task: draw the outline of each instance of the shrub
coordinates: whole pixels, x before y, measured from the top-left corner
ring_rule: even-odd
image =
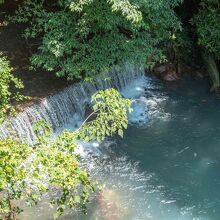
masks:
[[[9,62],[6,57],[4,57],[1,53],[0,55],[0,124],[4,120],[7,114],[13,114],[15,111],[14,107],[11,104],[12,101],[19,101],[24,99],[25,97],[21,95],[19,91],[15,91],[15,90],[19,90],[23,88],[24,87],[22,81],[15,77],[12,72],[13,70],[10,66]]]
[[[214,55],[215,58],[220,59],[220,7],[220,2],[217,0],[202,0],[200,4],[200,8],[198,14],[195,15],[192,21],[196,27],[196,29],[198,36],[198,43],[210,53]]]

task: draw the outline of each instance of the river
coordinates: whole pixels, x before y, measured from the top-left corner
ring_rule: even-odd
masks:
[[[88,215],[69,213],[61,219],[68,220],[165,220],[220,220],[220,214],[220,100],[216,96],[209,93],[207,82],[202,80],[183,79],[176,82],[168,83],[149,77],[143,77],[131,84],[122,91],[123,95],[134,99],[134,112],[129,116],[130,126],[126,131],[123,139],[117,137],[109,139],[102,143],[82,144],[79,151],[87,162],[93,177],[105,186],[103,193],[94,196],[88,206]],[[50,220],[51,209],[43,203],[32,209],[28,209],[22,216],[22,220]],[[71,128],[71,124],[65,127]]]

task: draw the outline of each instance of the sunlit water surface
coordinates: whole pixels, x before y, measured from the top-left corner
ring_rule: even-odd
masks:
[[[89,169],[96,180],[105,185],[103,192],[95,195],[88,206],[88,215],[69,213],[61,218],[67,220],[171,220],[220,220],[220,100],[216,96],[209,94],[207,82],[201,80],[197,81],[187,79],[172,83],[167,83],[149,78],[142,78],[123,91],[123,95],[134,99],[134,112],[129,116],[131,124],[125,134],[124,139],[112,139],[100,144],[94,143],[81,146],[79,151],[89,163]],[[52,220],[52,210],[44,202],[33,209],[29,209],[21,216],[23,220]]]

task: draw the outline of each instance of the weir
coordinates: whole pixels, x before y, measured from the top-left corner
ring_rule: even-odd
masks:
[[[214,220],[219,219],[220,213],[219,207],[220,201],[220,193],[219,189],[220,181],[219,169],[220,165],[220,152],[219,148],[220,138],[218,134],[220,127],[219,113],[220,103],[203,88],[207,85],[205,81],[182,80],[177,83],[164,83],[152,77],[144,76],[144,69],[127,66],[122,70],[115,70],[105,75],[100,75],[95,78],[93,83],[81,82],[67,88],[56,95],[47,98],[37,105],[32,106],[8,121],[8,122],[20,138],[27,132],[30,142],[34,136],[31,124],[40,119],[46,119],[55,129],[55,135],[64,129],[72,129],[84,119],[86,106],[90,103],[91,95],[99,89],[113,87],[119,90],[124,97],[132,99],[134,111],[129,116],[129,125],[122,140],[116,136],[107,139],[103,142],[93,142],[89,143],[79,142],[76,153],[80,154],[92,178],[105,187],[101,194],[97,192],[91,196],[91,200],[88,204],[88,215],[83,214],[77,210],[70,210],[60,219],[71,220],[117,220],[142,220],[154,219],[163,220]],[[38,205],[31,208],[25,208],[19,219],[26,220],[52,220],[54,211],[47,203],[49,195],[46,195]],[[100,79],[105,77],[111,77],[111,81]],[[51,196],[56,196],[56,189]],[[2,131],[7,132],[2,126]]]
[[[0,138],[5,138],[11,135],[14,135],[20,139],[26,140],[32,144],[36,137],[32,128],[32,125],[39,120],[43,119],[50,124],[55,132],[62,127],[71,120],[72,126],[74,122],[75,126],[77,126],[77,122],[84,120],[86,106],[90,103],[91,97],[96,91],[106,89],[112,87],[120,91],[124,89],[130,82],[144,74],[144,68],[127,64],[123,67],[119,68],[114,67],[111,71],[101,74],[97,75],[92,82],[88,82],[84,81],[74,84],[66,88],[62,91],[57,94],[43,99],[39,104],[35,104],[30,107],[27,107],[24,111],[19,113],[14,117],[8,118],[0,127]]]

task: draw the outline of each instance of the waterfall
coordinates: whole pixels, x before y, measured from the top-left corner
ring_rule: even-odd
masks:
[[[113,68],[111,71],[97,75],[92,82],[88,82],[84,81],[74,84],[66,88],[55,95],[44,98],[39,104],[35,104],[30,107],[28,107],[22,112],[18,113],[15,117],[11,117],[7,119],[4,123],[0,125],[0,138],[4,139],[5,138],[11,135],[15,135],[18,139],[26,140],[31,144],[36,138],[32,128],[32,124],[42,119],[46,120],[52,127],[55,132],[64,125],[71,120],[77,127],[77,122],[84,120],[86,106],[90,103],[91,97],[96,91],[105,89],[113,87],[120,91],[133,80],[143,75],[144,73],[144,68],[126,64],[123,68]]]

